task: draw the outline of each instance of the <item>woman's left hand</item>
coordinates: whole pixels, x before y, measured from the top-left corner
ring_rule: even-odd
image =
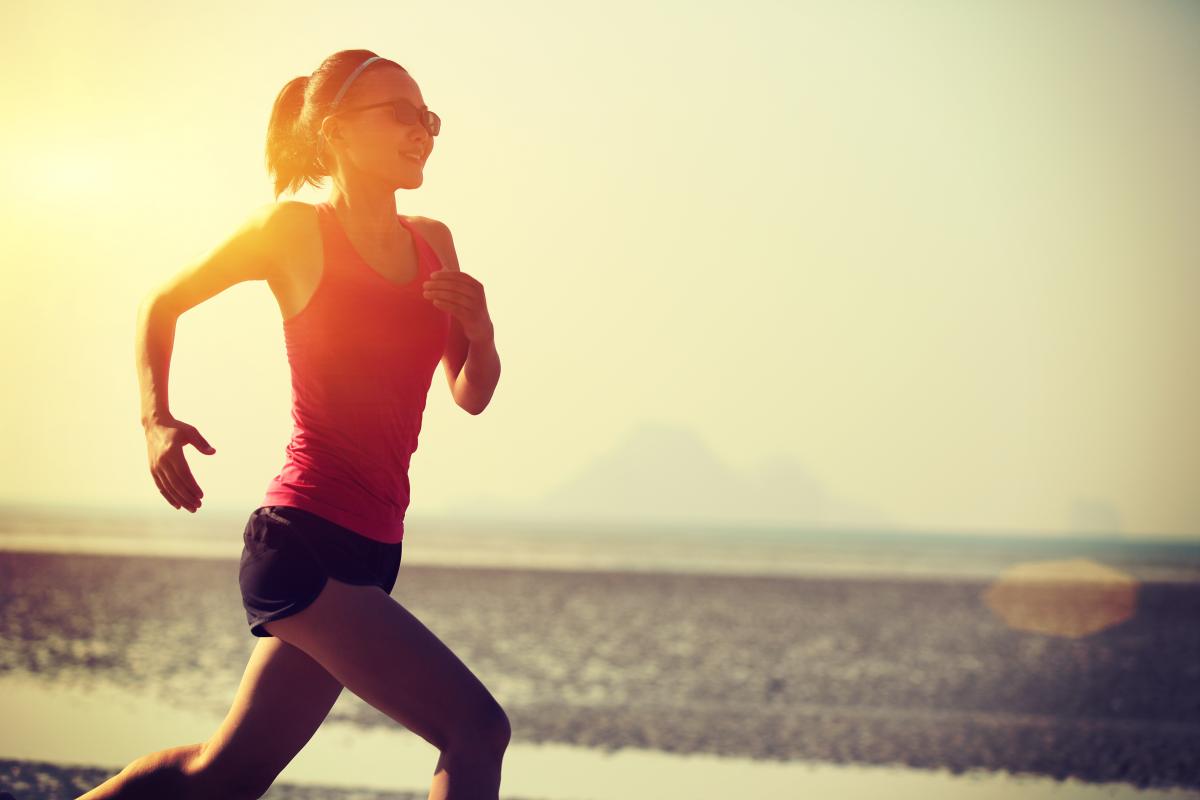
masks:
[[[490,340],[495,334],[487,308],[483,285],[465,272],[443,269],[432,272],[429,279],[423,283],[423,296],[432,302],[434,306],[453,315],[459,322],[467,338],[472,342]]]

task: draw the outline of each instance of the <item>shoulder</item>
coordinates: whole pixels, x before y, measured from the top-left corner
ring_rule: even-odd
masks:
[[[319,244],[320,234],[314,205],[299,201],[287,200],[266,204],[255,211],[267,246],[278,264],[293,264],[298,255],[308,252],[314,247],[314,243]]]
[[[315,225],[316,215],[316,206],[301,201],[287,200],[268,204],[264,209],[272,228],[281,232],[295,232],[306,227],[310,228]]]
[[[405,219],[414,226],[436,252],[444,268],[456,271],[460,270],[451,232],[448,226],[439,220],[422,216],[406,216]]]
[[[289,200],[265,204],[256,209],[253,214],[254,222],[263,231],[272,247],[282,246],[295,239],[296,235],[315,227],[316,209],[311,204]]]
[[[425,238],[434,238],[448,240],[450,239],[450,230],[446,224],[438,220],[423,216],[405,216],[405,218],[410,224],[414,225]]]

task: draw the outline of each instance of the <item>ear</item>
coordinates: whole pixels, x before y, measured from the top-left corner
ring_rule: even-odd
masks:
[[[342,134],[338,120],[334,117],[330,116],[326,116],[322,121],[318,132],[321,137],[327,141],[331,141],[342,138]]]

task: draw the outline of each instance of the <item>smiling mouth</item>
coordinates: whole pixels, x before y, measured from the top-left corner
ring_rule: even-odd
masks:
[[[415,154],[401,153],[401,156],[410,160],[418,164],[422,163],[421,161],[421,157]]]

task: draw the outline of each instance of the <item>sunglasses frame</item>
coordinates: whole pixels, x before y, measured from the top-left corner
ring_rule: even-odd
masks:
[[[403,97],[391,100],[348,109],[339,110],[328,116],[336,116],[387,106],[393,107],[393,114],[396,114],[395,107],[402,105],[417,111],[419,123],[433,136],[437,136],[441,126],[441,118],[427,106],[417,107]],[[434,122],[435,118],[437,131],[434,133]]]

